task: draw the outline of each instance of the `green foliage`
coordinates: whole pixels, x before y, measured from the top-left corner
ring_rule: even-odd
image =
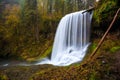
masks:
[[[120,46],[116,46],[114,47],[113,47],[109,50],[113,53],[114,53],[119,50],[120,50]]]
[[[0,74],[0,80],[9,80],[6,75]]]
[[[96,5],[97,3],[97,8],[95,9],[93,17],[95,20],[96,24],[100,24],[102,22],[108,21],[108,22],[112,20],[113,18],[113,16],[115,12],[117,5],[116,7],[117,3],[115,0],[101,0],[99,4],[97,2]]]
[[[97,44],[96,43],[92,43],[89,48],[88,51],[90,51],[90,52],[94,50],[96,48]]]
[[[93,71],[90,76],[89,80],[97,80],[96,77],[96,73],[97,72]]]
[[[50,55],[52,51],[52,46],[49,46],[51,47],[47,47],[49,48],[42,54],[40,58],[44,58],[50,56]]]
[[[3,25],[5,26],[0,26],[0,33],[1,37],[0,35],[1,38],[0,43],[1,41],[0,56],[6,57],[5,56],[7,57],[10,56],[15,55],[17,51],[19,46],[18,45],[19,35],[18,37],[19,32],[18,27],[20,22],[19,15],[19,10],[20,10],[19,6],[14,5],[10,7],[5,9],[4,11],[4,15],[5,17],[4,18],[5,20]]]
[[[106,40],[103,44],[101,48],[107,51],[109,51],[111,48],[112,47],[115,45],[115,42],[111,40]]]

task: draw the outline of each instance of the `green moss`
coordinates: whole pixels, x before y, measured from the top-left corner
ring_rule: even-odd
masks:
[[[89,47],[88,49],[88,53],[90,53],[96,48],[97,44],[96,43],[92,43]]]
[[[116,45],[114,41],[110,40],[106,40],[106,42],[105,40],[101,47],[101,49],[104,49],[106,51],[110,51],[111,47],[114,47],[112,46]]]
[[[40,54],[41,55],[35,56],[35,55],[39,54],[38,51],[33,51],[31,50],[29,54],[29,58],[26,54],[25,52],[24,59],[27,60],[29,62],[38,61],[36,60],[42,59],[48,57],[50,56],[48,55],[50,55],[52,50],[52,46],[50,46],[45,50],[42,51],[46,51]],[[31,58],[30,56],[31,54]],[[31,47],[31,49],[32,49],[32,48]],[[33,49],[34,49],[34,48],[33,47]],[[36,52],[36,53],[35,54],[35,52]]]
[[[8,80],[7,76],[5,75],[0,74],[0,80]]]
[[[95,77],[96,73],[94,72],[90,75],[90,79],[88,80],[96,80],[96,75]]]
[[[50,40],[45,40],[44,42],[38,43],[30,44],[26,46],[24,46],[26,47],[21,50],[21,56],[19,56],[23,59],[28,61],[29,62],[35,61],[41,59],[41,58],[45,58],[47,56],[51,53],[52,48],[51,44],[52,45],[51,43],[53,42],[52,39]],[[44,44],[44,45],[43,46],[43,44]]]
[[[52,50],[52,46],[50,46],[43,54],[42,56],[41,54],[41,58],[43,58],[47,57],[51,54]]]
[[[114,46],[116,47],[112,47],[110,50],[110,52],[114,53],[115,52],[119,50],[120,48],[120,46]]]
[[[95,43],[93,43],[91,47],[91,50],[94,50],[96,48],[97,44]]]

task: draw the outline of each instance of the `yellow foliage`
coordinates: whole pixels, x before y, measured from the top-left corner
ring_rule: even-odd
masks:
[[[6,8],[4,12],[5,16],[5,20],[6,20],[5,24],[8,26],[12,26],[13,27],[17,26],[18,23],[19,25],[20,20],[20,16],[19,18],[20,12],[20,7],[18,5],[14,5],[10,7],[9,5],[10,8]]]

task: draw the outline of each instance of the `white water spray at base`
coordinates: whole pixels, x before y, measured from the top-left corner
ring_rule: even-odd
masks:
[[[42,62],[37,63],[37,65],[40,64],[52,64],[58,66],[66,66],[71,64],[74,63],[82,61],[82,60],[84,57],[86,53],[87,49],[88,45],[89,47],[90,30],[90,26],[92,17],[92,13],[91,12],[87,12],[83,13],[85,10],[81,11],[68,14],[62,18],[58,26],[58,27],[55,38],[52,52],[51,57],[51,59],[50,60],[46,58],[41,61]]]

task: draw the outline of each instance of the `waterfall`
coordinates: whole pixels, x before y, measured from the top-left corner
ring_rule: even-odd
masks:
[[[68,14],[62,18],[59,24],[57,29],[56,34],[54,41],[51,57],[51,59],[50,60],[46,58],[46,59],[43,60],[39,63],[36,64],[51,64],[59,66],[66,66],[71,64],[74,63],[82,61],[82,60],[84,57],[86,53],[88,45],[89,45],[90,33],[90,27],[92,16],[92,12],[87,12],[83,13],[85,10],[81,11]]]

